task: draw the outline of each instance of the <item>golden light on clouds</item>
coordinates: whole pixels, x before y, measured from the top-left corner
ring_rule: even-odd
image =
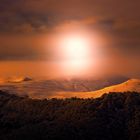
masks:
[[[54,58],[58,65],[57,70],[61,72],[60,75],[79,76],[85,75],[89,74],[91,70],[94,66],[94,70],[100,63],[99,62],[101,58],[101,47],[104,42],[103,41],[103,40],[99,34],[99,33],[91,31],[82,24],[78,23],[79,24],[75,23],[71,22],[73,23],[67,23],[57,27],[52,36],[52,38],[50,42],[50,45],[52,50],[51,54]],[[98,71],[97,68],[96,71]]]

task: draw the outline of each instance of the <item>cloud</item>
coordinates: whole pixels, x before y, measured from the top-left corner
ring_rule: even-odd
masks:
[[[100,23],[106,25],[110,28],[109,24],[112,24],[110,19],[114,18],[115,19],[121,18],[125,19],[136,20],[140,18],[139,13],[139,4],[140,4],[139,0],[134,0],[133,2],[130,0],[113,0],[115,1],[109,0],[104,1],[94,0],[70,0],[72,1],[66,0],[54,0],[11,0],[1,0],[0,6],[1,10],[0,17],[0,31],[3,32],[18,32],[17,27],[21,28],[26,25],[24,24],[30,25],[33,30],[30,31],[40,31],[40,29],[49,28],[53,26],[55,26],[59,23],[68,20],[72,20],[90,17],[100,17],[106,19]],[[27,32],[28,34],[28,29]]]
[[[134,54],[140,51],[140,43],[139,39],[140,33],[140,21],[139,8],[140,0],[133,0],[133,2],[130,0],[108,0],[104,1],[96,0],[58,0],[40,0],[1,0],[0,7],[1,10],[0,15],[0,39],[5,34],[8,36],[2,41],[0,41],[0,60],[20,60],[24,59],[29,60],[36,60],[44,58],[44,53],[42,47],[40,43],[38,43],[38,38],[31,39],[33,35],[45,33],[47,36],[53,29],[65,24],[81,24],[92,30],[97,30],[110,35],[112,39],[116,41],[120,45],[116,47],[121,51],[128,52],[129,55],[133,49]],[[23,38],[27,38],[28,35],[28,43],[24,43],[24,40],[19,41],[18,35],[22,35]],[[9,41],[10,35],[15,37],[14,41]],[[47,60],[50,57],[48,52]]]

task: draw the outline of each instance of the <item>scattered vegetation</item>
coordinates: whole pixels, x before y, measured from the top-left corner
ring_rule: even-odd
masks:
[[[140,94],[135,92],[119,93],[115,93],[105,94],[101,97],[96,99],[80,99],[74,98],[66,99],[36,100],[30,99],[27,97],[16,97],[18,96],[8,94],[4,92],[0,91],[0,140],[139,140],[140,138]]]

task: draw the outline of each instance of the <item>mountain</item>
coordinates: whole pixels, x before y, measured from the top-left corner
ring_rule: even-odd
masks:
[[[127,81],[120,84],[115,85],[107,87],[104,88],[96,91],[86,92],[56,92],[58,93],[53,96],[55,98],[68,98],[72,97],[83,98],[96,98],[100,97],[104,94],[106,93],[106,94],[114,92],[128,92],[126,91],[133,92],[140,92],[140,80],[138,79],[129,79],[131,80],[127,80]]]
[[[18,83],[25,82],[33,80],[32,79],[28,77],[10,77],[7,81],[7,82],[12,83]]]
[[[133,92],[140,92],[140,79],[131,79],[123,83],[116,85],[104,88],[100,90],[98,90],[94,92],[93,91],[94,97],[99,97],[105,93],[116,92],[128,92],[126,91]]]
[[[4,78],[0,78],[0,84],[6,84],[4,85],[11,83],[20,83],[30,81],[32,81],[32,78],[28,77],[21,76],[19,77],[11,76],[13,77]]]
[[[128,78],[120,76],[115,76],[117,77],[113,77],[105,78],[107,77],[96,79],[93,78],[89,79],[82,79],[78,78],[72,79],[48,79],[50,80],[44,79],[35,79],[33,80],[30,78],[25,77],[13,78],[7,80],[8,82],[3,83],[5,84],[0,84],[0,90],[7,91],[10,93],[16,94],[22,96],[27,95],[32,98],[51,98],[60,96],[58,97],[69,97],[74,96],[77,92],[77,94],[80,92],[89,92],[98,90],[103,88],[109,86],[120,83],[124,82]],[[71,95],[69,94],[71,91]],[[65,94],[63,95],[60,94]]]

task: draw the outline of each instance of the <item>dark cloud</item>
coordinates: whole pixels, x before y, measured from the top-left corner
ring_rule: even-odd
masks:
[[[47,54],[43,54],[43,50],[42,52],[40,51],[39,53],[38,49],[34,49],[36,48],[29,46],[31,47],[25,46],[14,46],[10,45],[12,46],[2,46],[4,47],[0,49],[0,60],[5,60],[9,61],[14,60],[42,60],[46,58],[43,56]],[[11,49],[12,47],[12,51]]]
[[[67,20],[71,20],[80,18],[84,18],[89,16],[105,18],[106,20],[102,21],[102,24],[106,25],[108,29],[112,23],[112,19],[111,21],[110,18],[118,19],[119,18],[132,20],[136,20],[140,18],[139,11],[139,0],[134,0],[133,2],[130,0],[113,0],[115,1],[109,0],[104,1],[96,0],[58,0],[45,0],[1,0],[0,7],[1,11],[0,18],[0,31],[3,32],[18,32],[17,27],[19,28],[26,24],[31,26],[34,30],[32,31],[37,31],[41,28],[45,26],[46,28],[50,28],[50,26],[54,26],[58,23]]]
[[[40,0],[1,0],[0,5],[0,35],[7,34],[25,34],[46,33],[56,26],[65,22],[74,21],[82,22],[85,21],[86,26],[87,26],[94,30],[95,29],[103,31],[110,34],[116,41],[119,45],[119,49],[130,53],[132,48],[134,53],[140,52],[140,43],[139,39],[140,33],[140,16],[139,12],[140,12],[139,8],[140,2],[139,0],[104,0],[106,1],[98,0]],[[0,45],[0,60],[8,60],[12,59],[16,60],[27,59],[36,59],[44,57],[42,53],[33,47],[34,44],[30,46],[20,47],[24,46],[21,41],[17,48],[14,44],[9,43],[6,47],[1,44]],[[87,22],[87,18],[93,18],[93,20]],[[5,47],[5,51],[1,48]]]

